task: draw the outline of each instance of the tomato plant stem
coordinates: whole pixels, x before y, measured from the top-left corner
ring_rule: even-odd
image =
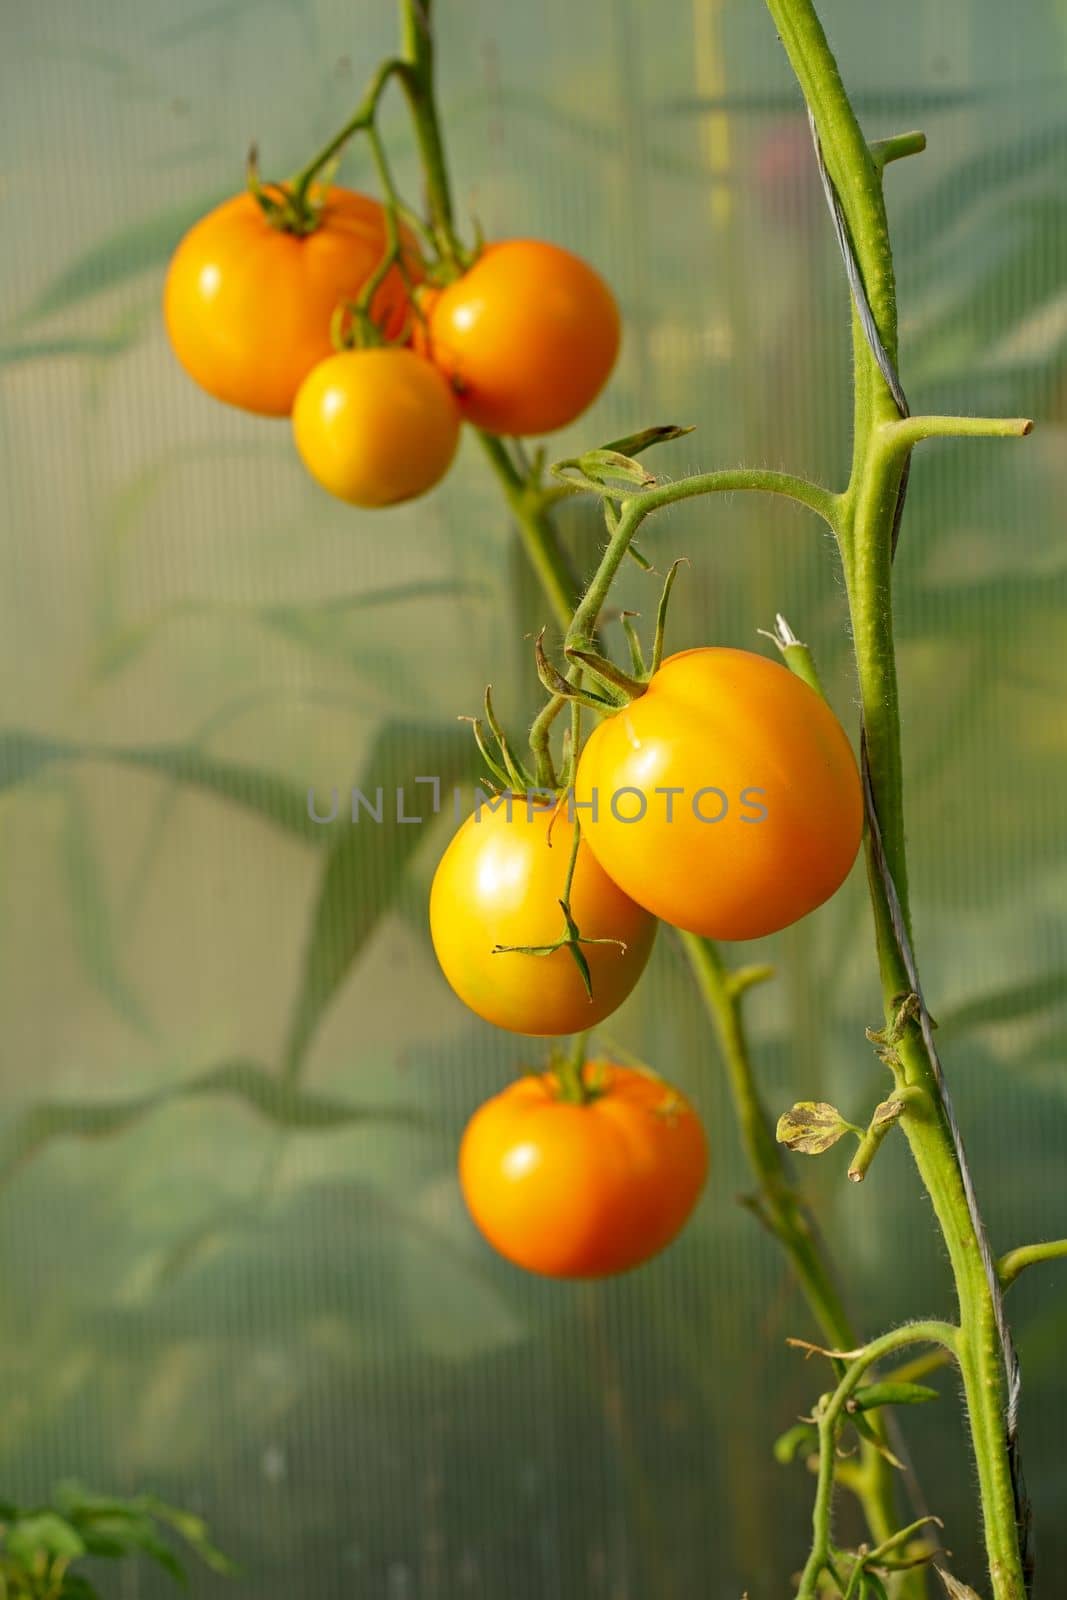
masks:
[[[824,1337],[836,1348],[850,1348],[857,1343],[857,1333],[847,1311],[827,1255],[825,1245],[801,1197],[791,1183],[782,1148],[775,1140],[772,1122],[757,1081],[743,1020],[743,996],[754,984],[773,975],[769,967],[729,971],[712,941],[684,932],[678,937],[716,1034],[743,1149],[758,1188],[747,1203],[787,1255],[810,1310]],[[860,1438],[860,1468],[849,1483],[860,1503],[869,1531],[877,1542],[889,1537],[897,1527],[894,1470],[880,1447],[886,1438],[883,1425],[878,1417],[872,1418],[872,1438]],[[915,1574],[909,1593],[923,1593],[922,1574]]]
[[[501,438],[479,431],[478,436],[511,510],[526,554],[553,614],[553,618],[565,635],[570,625],[580,586],[575,578],[561,549],[552,516],[545,506],[541,492],[520,473]]]
[[[897,404],[854,311],[855,420],[852,476],[841,507],[838,531],[851,612],[872,802],[880,840],[868,829],[868,868],[887,1026],[914,985],[903,956],[887,875],[893,888],[905,939],[909,938],[899,711],[891,597],[891,574],[901,481],[911,444],[937,433],[1025,433],[1026,424],[976,424],[974,419],[900,419]],[[1026,1591],[1006,1423],[1005,1351],[998,1323],[998,1290],[983,1265],[984,1234],[973,1196],[969,1195],[943,1084],[917,1021],[908,1021],[897,1049],[906,1082],[923,1091],[920,1102],[911,1101],[900,1119],[946,1241],[961,1315],[957,1351],[977,1466],[988,1566],[995,1600],[1023,1600]],[[879,165],[860,128],[811,0],[766,0],[813,116],[824,158],[846,218],[851,243],[882,344],[891,361],[896,361],[897,329],[894,273]],[[885,437],[894,437],[902,448],[885,449]]]

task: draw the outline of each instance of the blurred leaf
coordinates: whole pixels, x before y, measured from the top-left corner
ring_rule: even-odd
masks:
[[[207,1523],[203,1518],[150,1496],[145,1496],[143,1502],[152,1515],[171,1526],[210,1569],[222,1575],[233,1576],[238,1572],[237,1565],[211,1542]]]
[[[1051,175],[1057,178],[1067,153],[1067,123],[1032,131],[1012,143],[1001,141],[952,166],[951,171],[923,191],[917,201],[894,208],[892,227],[894,251],[903,259],[915,256],[931,239],[947,233],[970,209],[998,201],[1004,188],[1013,189],[1047,166],[1058,169]]]
[[[205,790],[228,802],[252,811],[285,831],[317,843],[321,842],[323,828],[312,821],[308,811],[307,792],[274,774],[214,757],[193,747],[180,745],[99,748],[91,753],[102,759],[160,773],[188,786]]]
[[[13,365],[37,360],[76,357],[105,357],[122,353],[129,345],[129,339],[117,334],[113,336],[62,336],[0,344],[0,365]]]
[[[147,746],[91,746],[41,737],[21,730],[0,730],[0,790],[29,781],[52,762],[89,759],[104,761],[154,772],[190,787],[202,789],[226,801],[252,811],[270,823],[309,842],[322,843],[324,829],[309,816],[307,792],[274,774],[214,757],[193,746],[178,744]]]
[[[818,1448],[818,1431],[811,1423],[798,1423],[779,1436],[774,1442],[773,1453],[776,1461],[784,1465],[791,1463],[801,1451],[811,1451]]]
[[[987,1025],[1012,1021],[1039,1013],[1067,1002],[1067,971],[1057,971],[1015,984],[963,1003],[947,1013],[940,1014],[938,1020],[941,1036],[964,1032]]]
[[[393,901],[406,868],[424,833],[414,820],[425,821],[432,799],[429,784],[415,784],[416,777],[439,778],[442,807],[448,807],[448,791],[465,775],[476,775],[478,768],[474,746],[466,730],[397,722],[386,724],[378,734],[356,787],[372,800],[380,789],[384,813],[381,824],[361,812],[361,822],[350,821],[345,808],[324,866],[304,959],[302,980],[292,1018],[286,1052],[287,1072],[297,1075],[315,1031],[366,942]],[[399,821],[396,808],[398,796],[403,795],[407,820]]]
[[[96,857],[90,819],[79,785],[71,778],[67,785],[65,814],[62,838],[62,855],[67,893],[75,944],[85,971],[96,988],[125,1022],[145,1036],[151,1037],[154,1031],[140,1000],[123,970],[110,907]]]
[[[168,625],[184,619],[216,616],[229,626],[236,620],[267,626],[300,644],[335,655],[343,653],[345,624],[351,614],[421,599],[438,599],[486,592],[481,584],[448,580],[423,580],[295,604],[254,606],[193,598],[177,600],[151,617],[114,627],[97,648],[95,669],[103,677],[110,676],[132,664]]]
[[[235,1059],[150,1095],[103,1102],[42,1102],[24,1109],[16,1118],[0,1151],[0,1184],[8,1181],[20,1167],[56,1138],[100,1138],[115,1135],[173,1101],[216,1095],[243,1101],[267,1121],[291,1131],[321,1131],[369,1121],[416,1125],[420,1120],[418,1112],[403,1107],[361,1106],[301,1089],[270,1074],[266,1068],[249,1061]]]
[[[58,1558],[71,1560],[83,1555],[86,1547],[77,1529],[55,1511],[45,1510],[23,1516],[3,1534],[4,1545],[8,1553],[28,1569],[32,1569],[36,1557],[42,1553],[52,1560]]]
[[[51,281],[31,308],[31,316],[46,316],[80,303],[139,274],[166,264],[183,234],[204,214],[227,196],[216,192],[159,213],[113,233],[78,256]]]
[[[23,730],[13,729],[0,731],[0,790],[17,786],[29,781],[55,760],[81,755],[82,747],[65,742],[58,742]]]

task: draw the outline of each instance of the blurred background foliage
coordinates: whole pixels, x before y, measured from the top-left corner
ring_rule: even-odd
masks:
[[[735,1197],[746,1188],[715,1053],[680,959],[664,936],[646,983],[605,1032],[679,1081],[703,1107],[716,1157],[707,1197],[679,1246],[632,1278],[589,1288],[532,1282],[491,1256],[466,1222],[453,1175],[456,1138],[471,1109],[541,1049],[474,1023],[444,987],[427,946],[425,888],[448,827],[315,827],[305,790],[473,770],[454,715],[476,709],[487,678],[516,730],[535,704],[527,632],[547,619],[472,440],[442,490],[407,509],[356,514],[329,500],[300,472],[285,428],[222,409],[193,389],[168,355],[158,311],[162,271],[182,228],[237,185],[253,135],[269,172],[291,171],[341,120],[394,33],[391,8],[364,0],[46,1],[10,12],[0,72],[6,119],[0,395],[5,469],[0,624],[0,1487],[27,1502],[67,1474],[121,1493],[149,1489],[205,1513],[242,1577],[196,1576],[196,1594],[389,1600],[774,1597],[802,1556],[811,1489],[802,1466],[775,1466],[769,1444],[812,1401],[819,1379],[783,1343],[811,1328],[777,1252]],[[902,309],[903,375],[915,408],[1030,413],[1041,425],[1026,445],[931,445],[917,462],[897,577],[914,895],[920,949],[977,1178],[998,1248],[1064,1230],[1067,689],[1064,423],[1067,410],[1067,9],[1061,0],[825,3],[824,15],[870,135],[924,125],[930,153],[888,174]],[[588,255],[616,286],[626,315],[625,353],[609,395],[552,449],[558,456],[656,421],[699,424],[656,465],[675,474],[743,460],[843,477],[849,434],[846,299],[794,89],[768,17],[754,0],[547,0],[537,7],[439,0],[442,92],[461,211],[492,235],[542,234]],[[743,498],[680,506],[648,526],[654,560],[693,557],[674,594],[673,645],[716,640],[754,647],[779,608],[815,648],[841,714],[856,724],[841,584],[826,537],[800,510]],[[861,1120],[882,1083],[862,1030],[878,1009],[860,874],[833,903],[762,950],[780,969],[749,1010],[770,1104],[826,1095]],[[944,1261],[903,1149],[891,1144],[860,1191],[831,1157],[802,1171],[865,1328],[950,1310]],[[1024,1427],[1049,1600],[1067,1571],[1065,1285],[1046,1267],[1011,1292],[1027,1382]],[[960,1571],[977,1578],[971,1469],[948,1382],[944,1403],[906,1421]],[[565,539],[587,570],[600,537],[589,507],[566,508]],[[165,1577],[125,1575],[123,1598],[163,1595]],[[633,570],[624,599],[649,613],[651,581]],[[391,127],[399,169],[410,171],[411,143],[400,120]],[[370,184],[365,154],[351,151],[344,180]]]

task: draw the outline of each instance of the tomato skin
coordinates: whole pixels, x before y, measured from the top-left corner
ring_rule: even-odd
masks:
[[[331,320],[340,302],[355,299],[384,254],[387,245],[385,211],[374,198],[334,186],[326,191],[319,227],[304,237],[271,227],[251,193],[240,193],[201,218],[180,242],[169,266],[164,292],[164,316],[173,351],[191,377],[214,398],[259,414],[281,416],[290,412],[297,389],[312,367],[332,353]],[[372,317],[389,340],[401,336],[409,311],[401,273],[393,267],[374,297]],[[409,276],[422,276],[413,239],[404,248]]]
[[[470,1120],[461,1143],[459,1159],[460,1184],[473,1221],[498,1252],[527,1271],[558,1278],[596,1278],[628,1271],[663,1250],[683,1228],[704,1186],[708,1164],[707,1140],[699,1117],[679,1093],[645,1072],[607,1062],[594,1062],[583,1069],[586,1083],[601,1083],[604,1092],[582,1105],[560,1099],[555,1073],[524,1077],[481,1106]]]
[[[620,318],[616,301],[604,280],[580,258],[552,244],[533,240],[510,240],[489,245],[463,276],[427,300],[428,338],[434,361],[454,380],[466,420],[494,434],[521,436],[546,434],[566,426],[588,408],[606,382],[616,361],[620,339]]]
[[[863,826],[862,788],[847,735],[825,700],[786,668],[749,651],[706,647],[670,657],[652,678],[645,694],[594,729],[581,755],[575,786],[579,805],[597,798],[597,815],[581,810],[583,832],[603,868],[633,899],[678,928],[723,940],[746,940],[780,930],[822,904],[844,881],[858,852]],[[612,814],[611,799],[626,787],[641,790],[648,806],[641,820],[621,823]],[[721,821],[722,801],[711,794],[696,802],[705,820],[694,815],[693,797],[712,785],[725,795],[728,807]],[[628,795],[618,803],[623,815],[638,816],[640,800]],[[681,787],[668,822],[666,797],[655,790]]]
[[[448,383],[434,367],[408,349],[394,346],[341,352],[316,365],[301,386],[294,401],[292,423],[297,448],[307,469],[328,492],[349,503],[375,509],[413,498],[432,488],[446,473],[456,452],[460,428],[460,415]]]
[[[437,958],[448,982],[467,1006],[495,1026],[530,1035],[552,1036],[581,1031],[603,1020],[626,999],[648,960],[656,929],[655,920],[630,900],[604,873],[583,841],[579,846],[571,894],[571,910],[583,938],[623,940],[624,949],[613,943],[582,945],[593,981],[590,1000],[571,952],[563,947],[545,956],[493,951],[495,945],[532,946],[554,943],[564,932],[562,897],[573,835],[565,806],[556,817],[553,806],[533,805],[515,795],[509,820],[502,804],[495,812],[483,807],[464,822],[442,856],[432,884],[429,909],[431,934]]]

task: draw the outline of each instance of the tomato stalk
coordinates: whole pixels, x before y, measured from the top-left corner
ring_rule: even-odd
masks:
[[[690,940],[683,946],[722,1049],[743,1146],[757,1184],[757,1211],[785,1249],[817,1325],[832,1343],[851,1345],[856,1341],[822,1242],[788,1180],[782,1152],[772,1139],[770,1119],[762,1102],[744,1030],[741,1001],[748,985],[743,973],[728,973],[709,941]],[[522,469],[502,439],[479,431],[480,442],[511,511],[523,548],[561,633],[584,649],[596,641],[596,622],[614,576],[632,545],[638,521],[663,503],[716,490],[751,489],[782,494],[809,508],[833,527],[836,501],[830,492],[804,478],[756,469],[703,475],[668,486],[648,488],[632,524],[619,529],[577,613],[579,587],[560,545],[552,509],[568,490],[541,485],[539,475]],[[421,103],[416,122],[436,232],[451,236],[454,224],[447,168],[434,97],[432,42],[425,26],[430,12],[413,0],[401,0],[406,59],[419,64],[418,76],[402,79],[410,100]],[[860,1464],[851,1481],[873,1538],[885,1539],[896,1526],[893,1473],[876,1440],[862,1439]],[[549,700],[531,731],[531,747],[544,772],[549,729],[567,701],[561,694]],[[688,430],[652,429],[632,440],[616,442],[633,456],[643,446]],[[663,655],[662,615],[657,621],[655,668]],[[576,762],[580,733],[573,728],[569,761]],[[910,1594],[923,1593],[922,1576],[908,1580]],[[568,680],[580,686],[582,673],[572,667]],[[577,722],[581,705],[572,700],[572,719]]]

